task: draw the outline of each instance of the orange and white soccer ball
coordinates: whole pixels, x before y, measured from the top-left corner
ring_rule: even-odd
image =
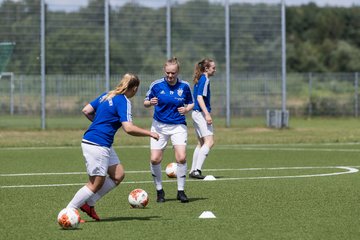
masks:
[[[170,178],[176,178],[177,176],[177,168],[178,166],[176,162],[172,162],[174,163],[169,163],[166,167],[165,171],[167,176]]]
[[[131,191],[128,197],[129,204],[130,204],[132,208],[142,208],[146,207],[149,201],[149,199],[148,195],[146,191],[142,189],[135,189]]]
[[[57,220],[60,226],[64,229],[74,229],[79,227],[80,221],[80,215],[77,209],[73,208],[65,208],[61,210],[58,215]]]

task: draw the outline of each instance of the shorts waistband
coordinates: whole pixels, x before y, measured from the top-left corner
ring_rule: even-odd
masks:
[[[82,143],[96,146],[101,146],[97,144],[83,139],[82,142]]]

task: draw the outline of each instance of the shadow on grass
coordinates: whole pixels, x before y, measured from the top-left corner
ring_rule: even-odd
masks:
[[[189,203],[199,201],[206,200],[209,198],[200,198],[192,197],[188,197],[189,201]],[[180,200],[177,200],[177,198],[166,198],[166,202],[171,202],[176,201],[180,203]],[[157,203],[160,204],[164,204],[162,203]],[[187,203],[182,203],[185,204]]]
[[[100,222],[107,222],[124,221],[131,221],[135,220],[148,221],[153,219],[157,219],[162,217],[160,216],[149,216],[145,217],[114,217],[104,218],[99,221]],[[87,221],[85,222],[92,223],[97,223],[97,221],[93,221],[89,220],[91,221]]]
[[[78,231],[83,229],[80,227],[68,229],[64,229],[60,227],[59,230],[62,231]]]
[[[225,178],[227,176],[213,176],[217,179]]]

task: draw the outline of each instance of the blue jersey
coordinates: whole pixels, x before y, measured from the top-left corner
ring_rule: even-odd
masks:
[[[211,107],[210,102],[211,98],[210,85],[210,81],[203,73],[197,83],[197,84],[194,85],[194,89],[193,91],[195,102],[193,110],[202,111],[197,100],[198,95],[199,96],[202,96],[204,100],[205,105],[209,113],[211,112]]]
[[[91,100],[90,104],[95,110],[95,116],[93,122],[85,133],[83,138],[87,140],[97,144],[101,146],[110,147],[114,140],[114,136],[118,129],[122,126],[122,122],[132,122],[131,103],[126,96],[122,94],[114,96],[113,98],[103,101],[103,99],[107,93],[104,93],[92,101]]]
[[[152,84],[151,84],[144,100],[149,100],[154,97],[158,97],[158,104],[154,106],[154,113],[153,118],[157,121],[168,124],[186,124],[186,120],[185,115],[181,115],[178,111],[177,108],[193,103],[193,100],[189,83],[183,80],[177,79],[177,83],[173,86],[168,84],[165,78],[154,81]]]

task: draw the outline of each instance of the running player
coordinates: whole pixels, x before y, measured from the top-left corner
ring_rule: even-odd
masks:
[[[156,132],[160,135],[159,141],[154,141],[151,139],[151,146],[150,167],[157,193],[157,202],[165,202],[165,193],[163,189],[162,182],[161,162],[163,159],[163,153],[166,147],[168,141],[170,138],[174,149],[176,161],[178,165],[177,170],[177,199],[184,203],[189,201],[184,191],[187,168],[186,158],[187,132],[187,128],[185,114],[192,110],[194,105],[190,86],[188,82],[178,79],[179,67],[179,62],[175,57],[166,61],[164,67],[165,77],[155,81],[151,84],[144,100],[144,106],[147,108],[154,106],[153,122],[150,130]]]
[[[114,136],[119,128],[122,127],[126,133],[135,136],[148,136],[155,140],[159,140],[159,136],[156,132],[152,132],[138,127],[132,123],[131,106],[129,99],[133,97],[137,92],[140,81],[136,75],[130,74],[125,74],[116,88],[108,93],[104,93],[85,106],[82,111],[85,116],[92,122],[90,126],[83,136],[81,145],[89,179],[86,185],[79,189],[67,206],[73,208],[80,209],[98,222],[100,219],[94,209],[95,203],[102,197],[117,186],[124,178],[124,169],[116,153],[112,147]]]
[[[210,150],[214,144],[214,140],[213,121],[211,115],[211,106],[210,101],[211,97],[210,86],[210,77],[214,75],[216,71],[216,67],[215,62],[211,59],[205,58],[199,62],[195,65],[194,76],[194,85],[193,94],[195,102],[194,109],[193,107],[192,117],[196,134],[198,139],[198,144],[194,151],[193,156],[192,166],[190,172],[189,177],[199,179],[204,179],[204,176],[202,174],[202,167],[205,160]]]

